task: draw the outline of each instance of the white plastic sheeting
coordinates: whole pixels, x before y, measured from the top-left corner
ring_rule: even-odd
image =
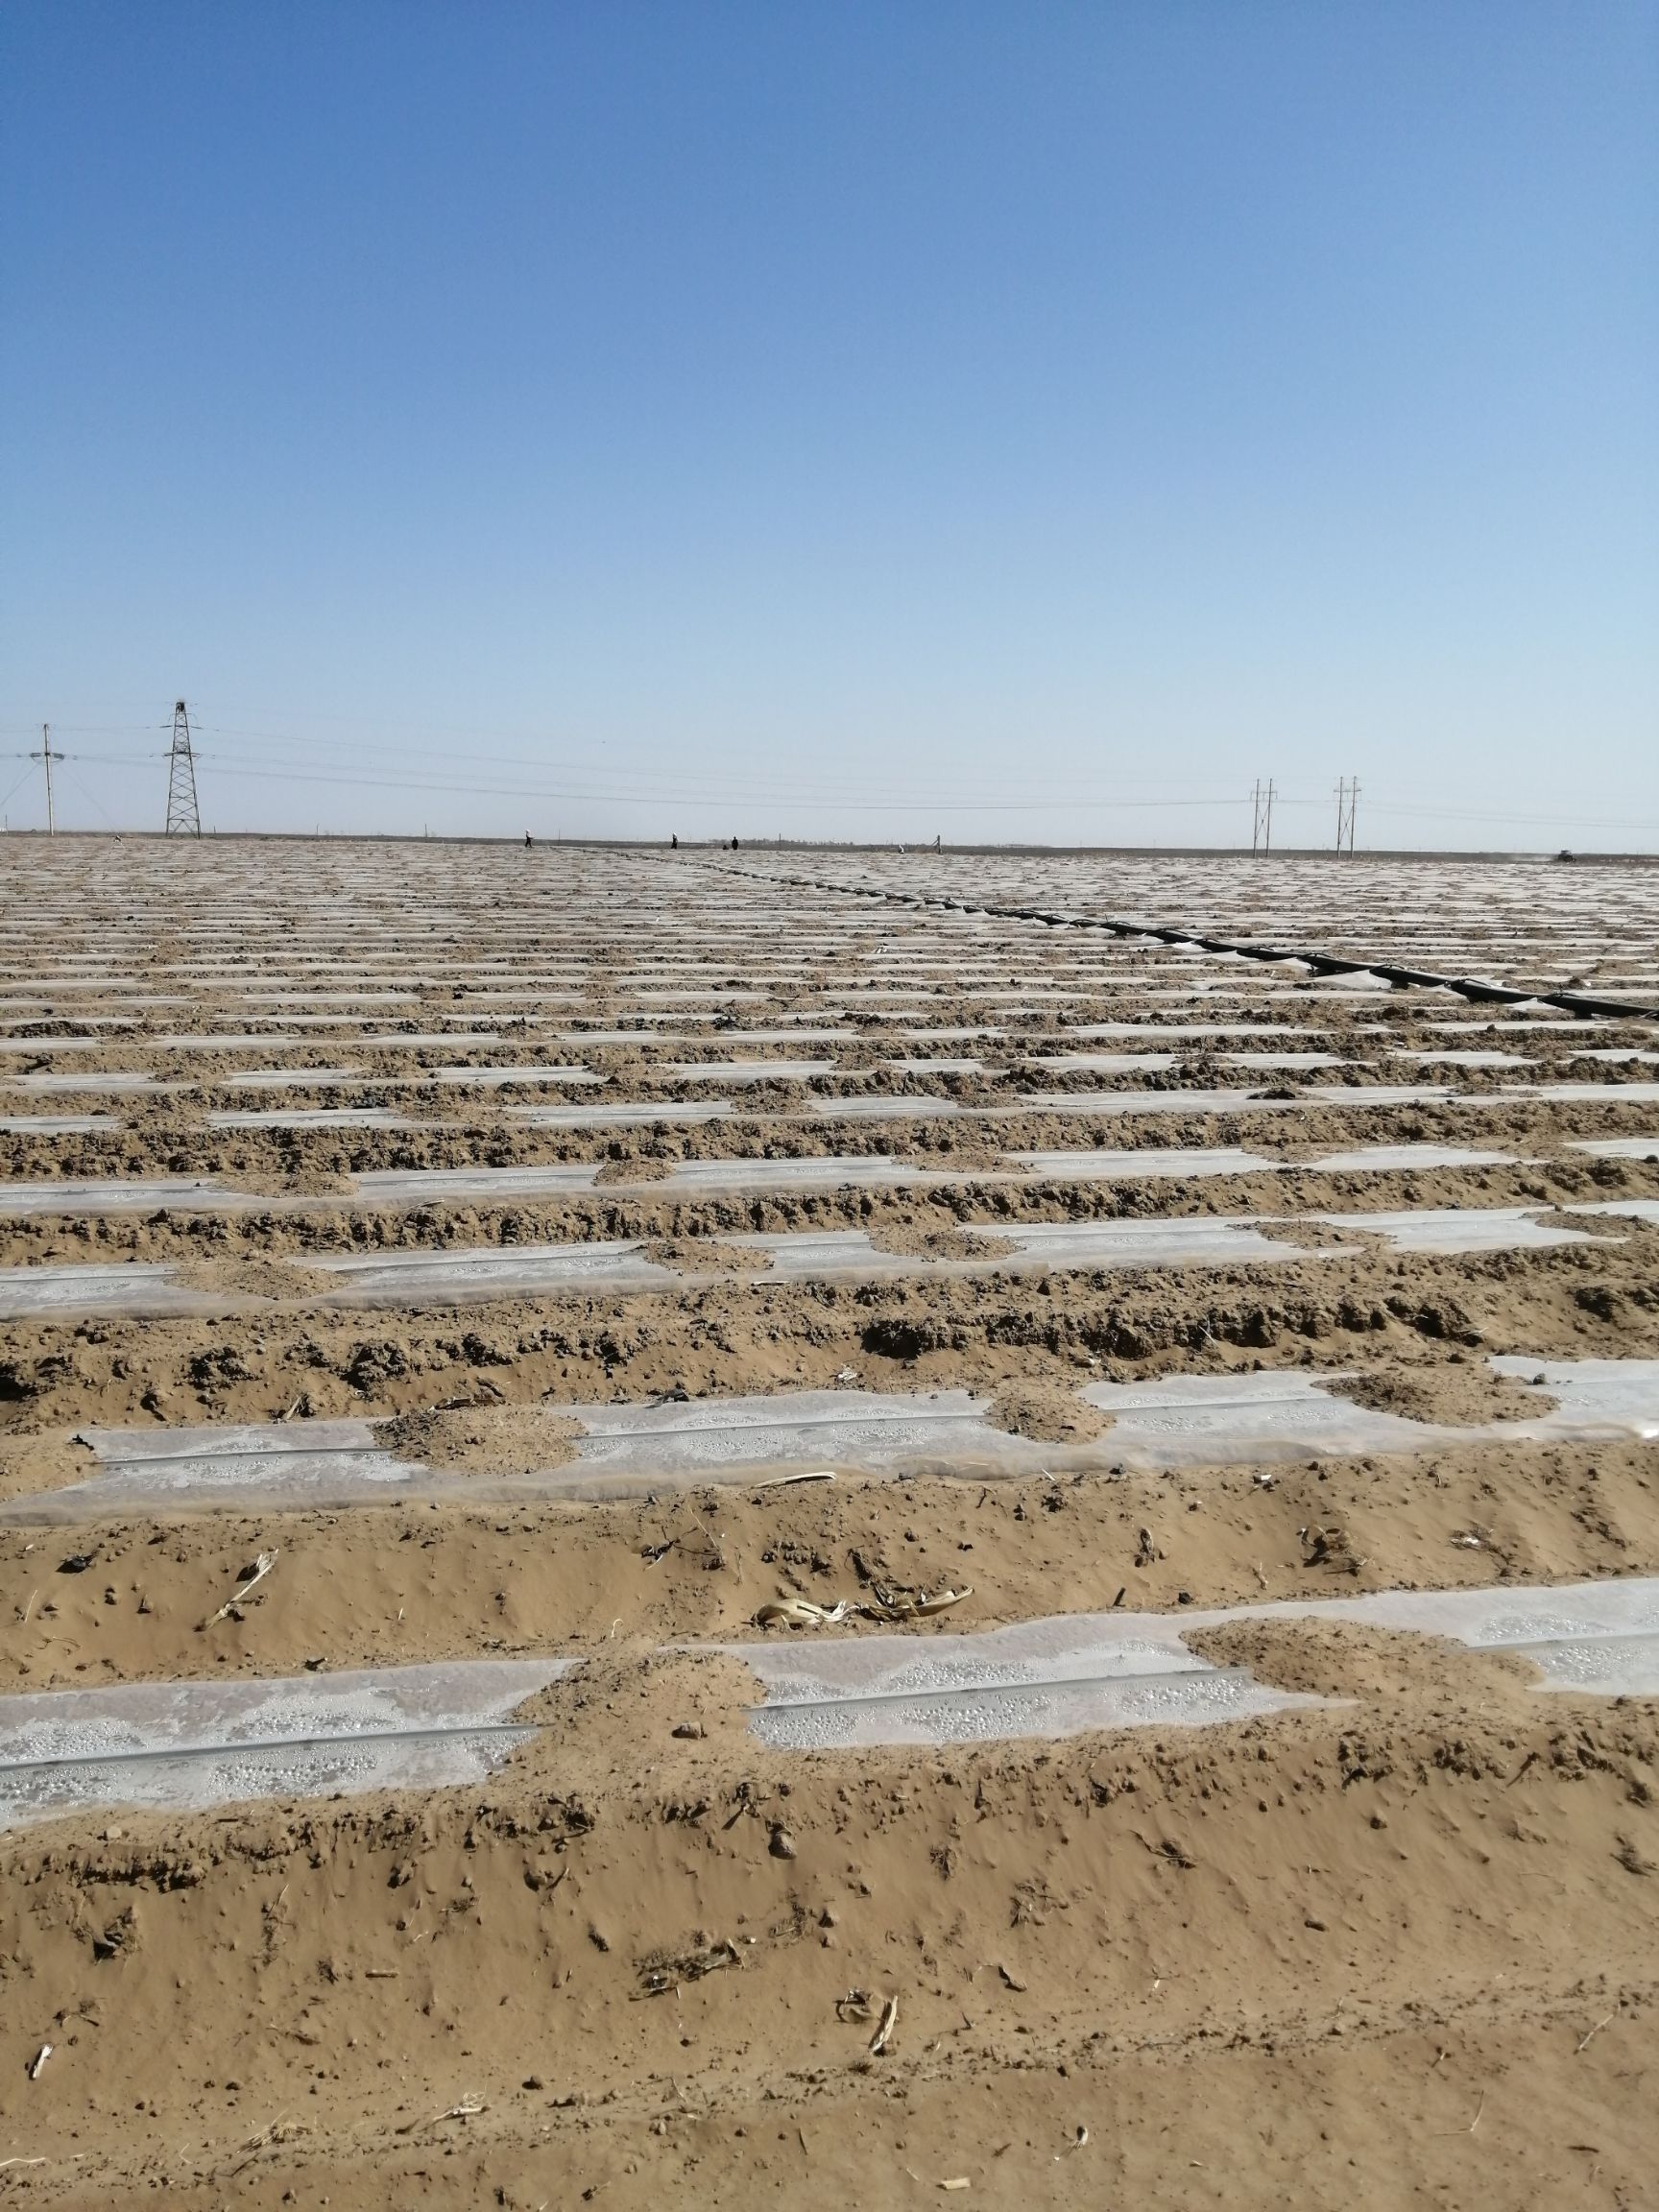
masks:
[[[1211,1665],[1189,1647],[1186,1635],[1234,1623],[1334,1622],[1450,1639],[1473,1650],[1516,1652],[1538,1669],[1540,1691],[1630,1696],[1659,1695],[1659,1580],[1646,1578],[1551,1587],[1406,1592],[1166,1614],[1096,1613],[1023,1623],[978,1634],[746,1642],[719,1647],[749,1665],[768,1693],[750,1723],[763,1744],[785,1751],[1063,1736],[1087,1730],[1214,1724],[1329,1702],[1257,1681],[1245,1668]],[[240,1801],[386,1789],[421,1790],[476,1783],[535,1732],[511,1718],[521,1704],[576,1665],[573,1655],[473,1661],[259,1681],[135,1684],[0,1697],[0,1829],[94,1808],[193,1810]]]
[[[123,1125],[116,1117],[99,1114],[42,1116],[18,1115],[0,1116],[0,1133],[15,1135],[69,1135],[117,1131]]]
[[[1465,1425],[1433,1424],[1365,1407],[1336,1389],[1347,1375],[1301,1370],[1263,1370],[1220,1376],[1166,1377],[1146,1383],[1088,1383],[1080,1395],[1115,1419],[1099,1449],[1113,1459],[1138,1469],[1299,1458],[1306,1455],[1415,1451],[1479,1442],[1635,1440],[1659,1439],[1659,1359],[1553,1361],[1503,1355],[1488,1358],[1493,1371],[1536,1389],[1538,1410],[1522,1418]]]
[[[126,1041],[107,1034],[36,1036],[0,1038],[0,1054],[18,1053],[56,1055],[64,1052],[108,1050],[112,1041],[122,1045]],[[136,1028],[136,1022],[129,1020],[111,1020],[99,1024],[106,1031]]]
[[[672,1195],[691,1197],[748,1191],[896,1187],[941,1183],[958,1178],[897,1161],[886,1155],[818,1155],[800,1157],[737,1157],[680,1162],[667,1176],[641,1187]]]
[[[1342,1066],[1346,1062],[1343,1054],[1310,1050],[1229,1050],[1220,1055],[1228,1065],[1247,1069],[1298,1070]]]
[[[1603,1158],[1642,1160],[1659,1162],[1659,1135],[1570,1142],[1567,1148]]]
[[[1323,1701],[1259,1683],[1243,1669],[1214,1667],[1189,1649],[1184,1635],[1236,1622],[1334,1621],[1451,1639],[1477,1650],[1517,1650],[1540,1669],[1542,1689],[1620,1695],[1659,1695],[1659,1578],[1552,1587],[1373,1595],[1164,1615],[1105,1613],[1025,1623],[977,1635],[778,1641],[730,1647],[766,1684],[768,1700],[752,1715],[752,1730],[772,1748],[800,1751],[889,1744],[930,1745],[1018,1737],[1058,1737],[1091,1729],[1197,1725],[1319,1704]]]
[[[1042,1448],[989,1426],[990,1400],[957,1389],[922,1394],[878,1394],[848,1390],[783,1393],[777,1396],[663,1402],[647,1406],[574,1405],[554,1409],[582,1423],[587,1432],[577,1446],[580,1473],[615,1472],[691,1480],[733,1470],[803,1462],[880,1471],[898,1464],[952,1466],[966,1455],[982,1464],[996,1456],[1022,1466],[1041,1456]]]
[[[1324,1084],[1310,1087],[1304,1095],[1307,1099],[1327,1106],[1368,1107],[1382,1105],[1442,1103],[1451,1101],[1455,1094],[1448,1086],[1413,1084],[1365,1083],[1353,1085]],[[1481,1095],[1457,1102],[1479,1105],[1486,1101]]]
[[[1509,1098],[1529,1097],[1556,1103],[1605,1102],[1650,1106],[1659,1102],[1659,1083],[1649,1082],[1609,1083],[1583,1082],[1563,1082],[1530,1087],[1502,1094]]]
[[[1006,1253],[987,1258],[929,1258],[881,1252],[859,1231],[744,1234],[727,1240],[768,1257],[775,1279],[796,1280],[854,1275],[862,1279],[987,1273],[1003,1270],[1202,1265],[1260,1262],[1278,1263],[1314,1257],[1304,1247],[1266,1238],[1250,1220],[1240,1217],[1204,1217],[1028,1224],[998,1222],[984,1231],[1011,1248]]]
[[[236,1210],[272,1203],[258,1195],[205,1178],[173,1178],[71,1179],[41,1183],[0,1183],[0,1216],[12,1217],[176,1208],[191,1210]]]
[[[1659,1360],[1628,1359],[1535,1360],[1526,1356],[1489,1356],[1489,1365],[1500,1374],[1530,1385],[1554,1402],[1552,1409],[1525,1424],[1497,1424],[1479,1432],[1484,1434],[1507,1434],[1522,1427],[1537,1435],[1590,1440],[1604,1436],[1659,1440]]]
[[[1397,1144],[1372,1144],[1298,1163],[1288,1163],[1315,1172],[1376,1172],[1401,1170],[1427,1171],[1439,1168],[1461,1168],[1520,1164],[1515,1155],[1497,1151],[1485,1151],[1430,1142],[1413,1142]]]
[[[446,1066],[431,1070],[428,1080],[444,1085],[495,1088],[527,1083],[556,1083],[567,1085],[593,1085],[606,1083],[608,1076],[583,1066],[529,1064],[487,1067]]]
[[[1177,1055],[1172,1051],[1162,1051],[1040,1054],[1030,1056],[1029,1065],[1061,1070],[1094,1073],[1122,1073],[1166,1071],[1174,1067]]]
[[[925,1260],[878,1251],[862,1230],[785,1233],[742,1233],[723,1240],[756,1255],[757,1267],[783,1281],[851,1277],[867,1280],[929,1272],[929,1263]]]
[[[136,1316],[223,1310],[228,1301],[194,1291],[179,1284],[171,1262],[131,1262],[105,1265],[52,1265],[0,1270],[0,1317],[12,1318],[81,1310],[110,1311]]]
[[[970,1104],[942,1094],[858,1093],[810,1097],[791,1112],[754,1114],[756,1120],[800,1122],[854,1118],[929,1119],[961,1117],[987,1121],[1024,1118],[1034,1113],[1119,1118],[1134,1115],[1270,1113],[1400,1104],[1453,1103],[1473,1108],[1514,1103],[1514,1094],[1492,1093],[1460,1097],[1444,1088],[1414,1085],[1327,1086],[1287,1098],[1268,1097],[1254,1090],[1080,1091],[1027,1093],[992,1104]],[[574,1129],[677,1124],[750,1114],[730,1100],[673,1102],[620,1100],[613,1104],[523,1106],[508,1108],[508,1118],[532,1126]]]
[[[0,1515],[17,1520],[62,1519],[133,1509],[156,1511],[255,1506],[280,1509],[385,1502],[418,1488],[423,1496],[444,1486],[423,1464],[404,1461],[383,1447],[373,1425],[361,1420],[312,1420],[285,1423],[129,1430],[87,1429],[81,1432],[94,1456],[97,1471],[86,1479],[36,1498],[13,1501]]]
[[[597,1163],[514,1166],[365,1171],[353,1177],[353,1194],[367,1205],[408,1206],[469,1198],[493,1200],[576,1194],[592,1190],[599,1169]]]
[[[567,1657],[458,1662],[271,1680],[135,1684],[0,1697],[0,1829],[93,1807],[190,1810],[251,1799],[458,1786],[481,1780],[535,1730],[510,1723],[513,1710],[575,1664]]]
[[[1429,1142],[1370,1145],[1307,1159],[1253,1153],[1240,1147],[1106,1148],[1012,1153],[1005,1156],[1046,1178],[1083,1181],[1224,1175],[1258,1172],[1377,1172],[1516,1165],[1515,1155]]]
[[[1239,1148],[1150,1148],[1018,1152],[1006,1156],[1043,1180],[1094,1181],[1204,1177],[1282,1170],[1288,1163]]]
[[[1445,1433],[1427,1424],[1366,1408],[1331,1389],[1346,1378],[1293,1370],[1164,1378],[1148,1382],[1119,1384],[1104,1382],[1087,1384],[1079,1394],[1090,1404],[1113,1416],[1113,1427],[1101,1444],[1114,1460],[1138,1469],[1303,1457],[1310,1454],[1346,1455],[1422,1450]],[[1653,1385],[1654,1405],[1659,1408],[1659,1380]]]
[[[333,1302],[398,1304],[454,1299],[473,1299],[544,1290],[625,1289],[674,1286],[685,1278],[646,1259],[638,1241],[596,1240],[567,1244],[486,1246],[446,1250],[392,1251],[350,1259],[290,1258],[289,1263],[331,1274],[342,1282],[342,1291],[327,1295]]]
[[[643,1071],[657,1080],[727,1083],[801,1082],[840,1073],[836,1062],[825,1060],[736,1059],[716,1061],[658,1063]]]
[[[1633,1198],[1624,1200],[1576,1203],[1570,1209],[1572,1213],[1635,1219],[1649,1224],[1659,1224],[1659,1198]]]
[[[1294,1242],[1271,1240],[1250,1217],[1221,1215],[1039,1224],[998,1223],[995,1234],[1016,1246],[1016,1261],[970,1262],[976,1269],[1013,1264],[1057,1268],[1216,1265],[1243,1262],[1287,1263],[1323,1256]]]
[[[1073,1024],[1065,1032],[1069,1038],[1086,1040],[1119,1038],[1142,1042],[1148,1046],[1186,1045],[1204,1040],[1249,1038],[1282,1040],[1291,1023],[1235,1022],[1141,1023],[1124,1020]],[[1313,1028],[1297,1031],[1310,1037],[1322,1037],[1328,1032]],[[1374,1034],[1374,1029],[1358,1033]]]
[[[1120,1466],[1140,1471],[1519,1442],[1659,1440],[1659,1360],[1551,1361],[1506,1356],[1489,1363],[1537,1392],[1537,1411],[1523,1418],[1465,1426],[1429,1424],[1364,1407],[1340,1392],[1344,1374],[1271,1370],[1087,1384],[1079,1395],[1113,1419],[1102,1437],[1070,1444],[1022,1438],[992,1424],[992,1400],[960,1390],[887,1395],[849,1389],[624,1404],[573,1404],[546,1408],[580,1427],[573,1460],[524,1476],[449,1475],[392,1455],[369,1423],[353,1421],[83,1431],[98,1469],[84,1481],[0,1506],[0,1519],[26,1523],[91,1518],[111,1512],[258,1505],[266,1509],[382,1503],[390,1497],[550,1495],[590,1498],[635,1495],[694,1482],[749,1479],[758,1469],[806,1467],[979,1479]]]
[[[995,1114],[1044,1112],[1084,1112],[1103,1116],[1188,1114],[1193,1115],[1277,1111],[1299,1104],[1299,1100],[1268,1098],[1249,1089],[1177,1089],[1159,1091],[1100,1091],[1024,1094],[1017,1102],[988,1110]]]
[[[1436,1046],[1428,1048],[1393,1047],[1391,1057],[1422,1064],[1448,1065],[1465,1068],[1516,1068],[1537,1065],[1534,1057],[1502,1050],[1466,1047]]]
[[[1397,1251],[1446,1254],[1547,1247],[1601,1240],[1590,1233],[1535,1218],[1549,1208],[1451,1208],[1409,1211],[1320,1214],[1316,1218],[1339,1230],[1382,1237]]]
[[[529,1126],[566,1129],[656,1126],[698,1123],[731,1117],[736,1111],[730,1100],[705,1100],[672,1104],[657,1104],[635,1101],[621,1101],[608,1105],[585,1104],[528,1106],[508,1109],[508,1118]]]
[[[769,1696],[751,1716],[751,1729],[769,1748],[798,1752],[885,1745],[932,1745],[1024,1737],[1060,1737],[1094,1729],[1214,1723],[1315,1705],[1318,1699],[1260,1685],[1244,1670],[1214,1668],[1188,1650],[1151,1616],[1126,1620],[1102,1616],[1025,1623],[977,1636],[876,1637],[839,1643],[731,1646],[763,1681]]]
[[[160,1091],[164,1088],[154,1074],[144,1070],[115,1070],[111,1071],[66,1071],[16,1074],[7,1078],[7,1087],[44,1095],[102,1093],[119,1094]]]
[[[915,1118],[920,1119],[954,1117],[970,1111],[954,1099],[928,1094],[855,1094],[814,1098],[808,1110],[793,1118],[808,1119]]]
[[[334,1128],[367,1128],[411,1130],[421,1125],[388,1109],[373,1107],[334,1107],[302,1109],[241,1109],[210,1113],[206,1118],[207,1126],[215,1130],[262,1129],[296,1131]]]
[[[1517,1164],[1513,1155],[1424,1143],[1370,1146],[1310,1160],[1262,1155],[1238,1147],[1101,1148],[1017,1152],[998,1156],[1005,1165],[927,1167],[883,1155],[738,1156],[679,1162],[665,1176],[610,1183],[609,1191],[691,1199],[754,1192],[1061,1181],[1075,1183],[1211,1178],[1260,1172],[1374,1172]],[[168,1208],[183,1211],[326,1211],[353,1205],[413,1208],[471,1198],[486,1202],[587,1194],[598,1189],[599,1162],[365,1171],[348,1179],[339,1192],[269,1191],[227,1185],[210,1178],[61,1179],[0,1185],[0,1216],[28,1217]]]
[[[1052,1223],[997,1223],[992,1234],[1008,1249],[993,1257],[915,1256],[878,1251],[864,1231],[742,1233],[725,1240],[755,1255],[756,1275],[781,1281],[916,1279],[1009,1271],[1288,1263],[1335,1256],[1343,1247],[1307,1245],[1264,1236],[1263,1227],[1297,1227],[1291,1220],[1214,1215]],[[722,1275],[662,1265],[646,1258],[641,1240],[591,1240],[558,1244],[517,1244],[385,1251],[347,1257],[284,1254],[282,1263],[333,1277],[341,1287],[319,1294],[325,1305],[361,1305],[472,1301],[506,1295],[675,1287],[722,1279]],[[171,1262],[105,1266],[51,1266],[0,1270],[0,1317],[89,1309],[132,1314],[229,1310],[250,1301],[191,1291],[174,1283]],[[1433,1209],[1415,1212],[1310,1215],[1302,1224],[1381,1236],[1396,1250],[1454,1253],[1604,1241],[1587,1231],[1540,1223],[1527,1209]],[[1638,1214],[1654,1201],[1629,1201],[1609,1211]]]
[[[351,1067],[307,1067],[288,1070],[256,1070],[231,1072],[217,1079],[220,1087],[241,1090],[322,1089],[356,1083],[368,1084],[377,1079],[362,1069]]]

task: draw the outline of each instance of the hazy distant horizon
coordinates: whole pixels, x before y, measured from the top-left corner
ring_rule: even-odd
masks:
[[[959,855],[1021,855],[1090,858],[1214,858],[1252,861],[1462,862],[1474,865],[1525,861],[1659,866],[1659,853],[1642,849],[1526,847],[1457,848],[1454,847],[1365,848],[1338,854],[1333,846],[1275,846],[1262,853],[1247,845],[1072,844],[1018,840],[945,843],[794,837],[741,839],[735,859],[752,853],[867,853]],[[318,844],[388,843],[498,845],[506,851],[524,850],[523,833],[224,829],[204,826],[200,842],[270,841]],[[533,848],[670,852],[669,838],[559,835],[533,838]],[[160,830],[65,827],[60,823],[55,836],[75,840],[135,838],[179,843]],[[677,849],[687,854],[732,854],[731,839],[680,837]],[[44,827],[0,830],[0,847],[7,836],[46,840]]]

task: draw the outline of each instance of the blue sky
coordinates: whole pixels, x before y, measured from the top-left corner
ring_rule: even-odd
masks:
[[[1328,842],[1338,774],[1359,775],[1362,844],[1659,848],[1659,0],[1309,0],[1006,1],[602,1],[13,2],[0,16],[0,434],[6,450],[0,610],[0,751],[20,754],[44,720],[64,753],[60,821],[158,828],[173,698],[199,713],[204,821],[233,828],[1224,843],[1248,836],[1251,781],[1275,777],[1282,840]],[[14,828],[42,819],[39,770],[0,759],[0,809]]]

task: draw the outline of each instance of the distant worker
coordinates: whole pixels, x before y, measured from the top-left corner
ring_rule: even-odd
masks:
[[[736,851],[739,847],[739,839],[734,835],[732,840],[732,850]]]
[[[531,849],[533,842],[532,834],[527,830],[524,837],[525,849]]]
[[[671,850],[678,851],[678,841],[677,832],[671,836]]]

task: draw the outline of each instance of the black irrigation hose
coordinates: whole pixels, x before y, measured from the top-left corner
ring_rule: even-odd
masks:
[[[1592,1019],[1659,1019],[1659,1006],[1641,1006],[1570,991],[1545,993],[1337,956],[1323,952],[1256,945],[1197,935],[1188,929],[1109,917],[1077,916],[1029,908],[893,891],[797,876],[761,875],[713,862],[721,871],[753,882],[776,883],[922,908],[929,907],[1041,923],[1047,926],[1104,930],[1123,938],[1155,938],[1169,944],[1194,945],[1207,952],[1233,954],[1269,964],[1299,961],[1320,974],[1372,974],[1395,985],[1446,990],[1472,1001],[1503,1004],[1538,1003]]]

